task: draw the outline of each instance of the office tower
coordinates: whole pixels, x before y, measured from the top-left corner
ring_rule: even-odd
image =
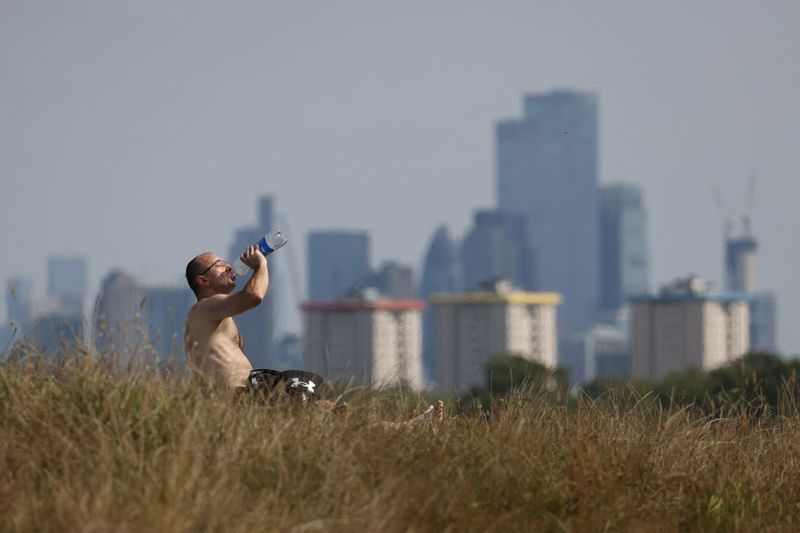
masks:
[[[587,350],[588,360],[594,364],[588,369],[586,376],[587,380],[612,377],[627,378],[631,377],[631,356],[628,336],[615,327],[601,324],[592,328],[587,339]]]
[[[533,290],[535,286],[535,272],[534,255],[529,245],[525,229],[525,220],[523,215],[507,213],[499,210],[477,210],[474,214],[473,225],[463,240],[460,252],[464,286],[465,290],[474,290],[483,282],[501,278],[509,280],[516,286],[525,290]]]
[[[54,256],[48,257],[47,264],[48,296],[57,302],[59,311],[65,313],[82,313],[87,290],[88,280],[86,259],[82,257],[66,257]]]
[[[236,322],[245,344],[244,351],[254,368],[274,368],[274,337],[276,308],[278,308],[277,295],[281,276],[279,266],[280,260],[275,253],[268,258],[270,283],[266,297],[259,306],[236,317]],[[229,253],[231,262],[238,257],[246,248],[256,242],[275,226],[274,203],[271,196],[264,196],[259,199],[258,208],[258,226],[241,228],[236,231]],[[237,280],[237,290],[242,288],[250,278],[250,271]],[[291,242],[286,246],[292,246]]]
[[[745,215],[742,219],[741,231],[735,236],[730,233],[726,234],[725,249],[725,283],[728,291],[749,293],[752,297],[750,301],[750,331],[751,349],[759,351],[777,353],[776,333],[777,315],[777,299],[775,294],[771,292],[762,292],[757,290],[757,258],[758,242],[752,234],[749,219]]]
[[[327,379],[351,380],[354,384],[379,386],[404,383],[418,390],[423,384],[421,354],[422,347],[421,330],[421,312],[425,305],[421,300],[392,300],[382,298],[370,290],[365,290],[360,293],[350,292],[349,297],[327,302],[309,302],[302,305],[305,316],[305,345],[306,365],[309,370],[320,374]]]
[[[631,363],[628,339],[624,332],[618,328],[607,324],[597,324],[584,333],[568,335],[560,340],[560,363],[570,370],[570,381],[575,384],[582,385],[597,378],[610,377],[630,377],[631,371]]]
[[[663,288],[658,296],[640,296],[632,299],[631,343],[632,376],[639,379],[658,380],[672,372],[682,371],[693,367],[706,371],[719,367],[744,355],[749,349],[749,314],[748,295],[744,293],[710,293],[707,283],[698,278],[690,277]]]
[[[408,299],[413,298],[416,294],[413,283],[413,269],[410,265],[406,265],[395,261],[385,261],[378,270],[372,273],[368,278],[364,285],[374,287],[385,297],[391,299]]]
[[[748,234],[737,237],[727,237],[725,245],[726,256],[725,261],[725,283],[727,291],[755,293],[756,288],[756,259],[757,243],[754,237]]]
[[[102,280],[94,311],[93,343],[98,352],[113,353],[124,362],[140,347],[147,342],[142,322],[142,314],[146,300],[145,292],[136,280],[129,275],[119,270],[114,270]]]
[[[750,303],[750,315],[751,325],[750,329],[751,341],[751,350],[772,353],[778,353],[776,328],[777,320],[777,299],[775,294],[771,292],[757,292],[753,297]]]
[[[181,360],[185,359],[184,348],[184,329],[187,316],[189,311],[196,300],[192,292],[184,285],[179,287],[157,286],[150,286],[142,287],[144,298],[142,324],[146,329],[150,345],[160,358],[176,357]]]
[[[420,290],[420,297],[427,300],[432,294],[441,293],[453,293],[462,289],[459,259],[457,246],[445,226],[439,226],[435,232],[427,249],[424,260]],[[423,370],[425,383],[435,383],[436,375],[435,330],[434,314],[432,306],[427,306],[423,313]]]
[[[437,376],[436,389],[443,393],[459,392],[485,382],[484,367],[491,357],[500,354],[514,354],[555,368],[557,357],[556,306],[562,301],[558,293],[539,293],[518,291],[505,279],[481,287],[479,291],[456,294],[438,294],[431,297],[430,301],[434,308],[436,327]]]
[[[26,333],[26,337],[43,353],[50,355],[58,355],[73,348],[84,340],[84,320],[82,315],[77,313],[69,313],[58,311],[41,313],[33,319],[31,329]]]
[[[369,237],[366,231],[314,231],[308,235],[308,279],[309,287],[308,296],[310,301],[330,301],[336,299],[353,287],[364,282],[370,272],[369,247]]]
[[[30,280],[20,277],[16,277],[8,280],[6,288],[6,302],[8,322],[13,322],[16,327],[21,327],[28,323],[32,316],[32,286]]]
[[[598,113],[597,95],[587,92],[558,91],[526,96],[524,102],[524,115],[521,119],[500,121],[496,129],[497,199],[500,210],[524,214],[529,244],[536,254],[536,289],[560,292],[564,298],[559,325],[572,332],[581,331],[591,324],[598,306],[599,260],[598,240],[599,194],[597,181]]]
[[[604,313],[615,313],[625,306],[631,296],[649,293],[648,253],[646,234],[646,216],[639,187],[627,184],[613,184],[602,187],[600,227],[601,231],[600,264],[601,269],[600,310]]]
[[[276,343],[276,360],[274,370],[304,369],[304,349],[302,336],[288,333],[281,336]]]

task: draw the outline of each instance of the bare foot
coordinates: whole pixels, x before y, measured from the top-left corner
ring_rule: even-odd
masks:
[[[444,402],[440,399],[435,407],[430,404],[423,413],[405,422],[406,425],[414,425],[425,422],[434,423],[442,423],[444,416]]]

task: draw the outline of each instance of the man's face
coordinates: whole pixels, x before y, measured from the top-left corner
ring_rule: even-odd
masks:
[[[214,293],[228,294],[236,287],[236,279],[232,268],[225,260],[214,254],[204,254],[198,258],[203,270],[202,274],[198,278],[198,282],[201,286],[210,288]]]

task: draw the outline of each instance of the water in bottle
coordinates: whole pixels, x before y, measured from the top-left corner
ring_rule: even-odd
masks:
[[[288,240],[284,233],[280,230],[272,230],[253,245],[259,248],[263,255],[267,256],[273,252],[286,244]],[[238,277],[247,273],[251,269],[241,261],[238,257],[233,264],[233,268]]]

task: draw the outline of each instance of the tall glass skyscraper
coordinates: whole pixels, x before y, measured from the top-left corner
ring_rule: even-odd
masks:
[[[518,288],[531,291],[536,289],[535,256],[529,245],[525,229],[524,215],[507,213],[500,210],[477,210],[474,214],[473,225],[463,240],[461,247],[461,259],[464,289],[468,291],[476,290],[481,283],[501,278],[509,280]]]
[[[453,293],[461,291],[462,287],[460,263],[456,243],[445,226],[440,226],[435,232],[429,244],[425,255],[420,286],[420,297],[426,300],[433,294],[440,293]],[[433,308],[429,303],[423,313],[423,371],[424,379],[428,384],[436,381],[436,366],[434,314]]]
[[[606,312],[613,312],[622,308],[631,296],[643,295],[649,291],[649,267],[646,231],[646,213],[643,205],[641,191],[634,185],[620,183],[603,186],[601,194],[601,230],[600,263],[601,273],[600,310]]]
[[[273,257],[269,262],[270,287],[262,304],[255,308],[235,318],[245,343],[244,351],[255,368],[273,368],[275,361],[274,325],[277,306],[277,297],[280,273],[276,266],[276,261]],[[256,242],[275,226],[274,202],[270,195],[260,197],[258,205],[258,222],[256,226],[241,228],[236,231],[229,254],[231,260],[239,257],[246,247]],[[237,290],[241,289],[251,277],[249,273],[237,280]]]
[[[68,313],[82,313],[88,285],[87,263],[84,257],[72,257],[50,256],[47,260],[47,270],[48,296],[56,301],[61,312]]]
[[[329,301],[339,298],[355,285],[366,281],[370,273],[369,248],[369,235],[363,231],[317,231],[309,233],[308,244],[308,297],[311,302]]]
[[[529,244],[536,254],[537,285],[540,290],[560,292],[563,296],[563,304],[559,311],[561,331],[582,331],[592,323],[597,309],[599,292],[599,254],[598,245],[599,195],[597,179],[598,144],[598,100],[596,94],[590,92],[556,91],[548,93],[529,95],[524,98],[524,116],[520,119],[500,121],[496,129],[497,200],[500,210],[525,215]]]

